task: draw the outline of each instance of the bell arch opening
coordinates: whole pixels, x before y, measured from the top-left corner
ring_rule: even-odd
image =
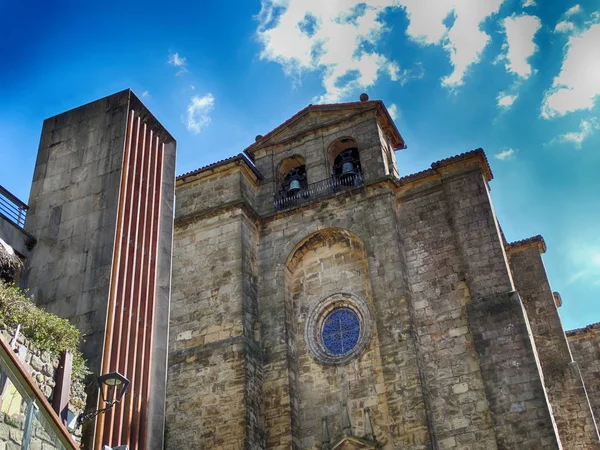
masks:
[[[344,184],[358,184],[362,181],[361,174],[362,171],[359,150],[359,146],[356,140],[351,137],[340,137],[331,143],[328,148],[328,159],[332,176],[338,179]]]
[[[279,189],[281,193],[293,194],[301,190],[305,190],[308,186],[307,175],[305,160],[301,155],[293,155],[282,160],[279,165],[277,171],[277,179],[280,187]]]

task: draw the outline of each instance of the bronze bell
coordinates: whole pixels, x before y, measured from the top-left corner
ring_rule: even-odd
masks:
[[[292,179],[289,186],[289,191],[296,191],[302,188],[299,180],[297,179]]]
[[[344,162],[344,164],[342,166],[342,175],[346,175],[350,174],[354,172],[354,164],[351,162]]]

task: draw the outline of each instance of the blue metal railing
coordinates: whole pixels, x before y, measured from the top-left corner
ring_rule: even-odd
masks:
[[[20,228],[24,227],[25,220],[28,208],[28,206],[7,190],[4,187],[0,186],[0,214],[8,220]]]

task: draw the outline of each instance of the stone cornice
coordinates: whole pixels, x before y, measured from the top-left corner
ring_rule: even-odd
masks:
[[[547,249],[544,239],[541,235],[536,235],[536,236],[506,244],[505,247],[505,251],[510,254],[511,253],[516,253],[536,246],[541,254],[545,253]]]
[[[422,182],[434,180],[440,178],[444,172],[474,163],[479,164],[488,182],[493,179],[493,175],[484,151],[480,148],[441,160],[432,163],[431,168],[409,175],[402,177],[398,180],[398,185],[402,187],[406,187],[417,184]]]
[[[181,227],[197,221],[207,219],[230,211],[239,210],[243,211],[254,223],[258,225],[261,219],[251,205],[244,199],[238,199],[232,201],[196,212],[185,215],[175,219],[174,222],[175,227]]]
[[[600,332],[600,322],[596,323],[593,323],[586,326],[586,327],[574,329],[572,330],[568,330],[565,332],[568,338],[569,337],[578,336],[587,334],[593,332]]]
[[[180,186],[187,183],[195,181],[203,177],[227,170],[233,167],[238,166],[242,167],[246,169],[245,173],[256,183],[263,178],[259,171],[254,166],[244,155],[240,153],[238,155],[207,165],[190,172],[177,176],[176,180],[177,186]]]

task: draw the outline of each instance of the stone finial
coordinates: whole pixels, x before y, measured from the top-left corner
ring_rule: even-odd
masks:
[[[364,438],[373,441],[375,440],[373,429],[370,417],[370,412],[369,408],[365,408],[364,411]]]
[[[330,437],[328,428],[327,419],[328,418],[324,417],[322,419],[322,447],[321,445],[322,450],[329,450],[330,441]]]
[[[364,93],[362,93],[359,98],[360,100],[360,102],[365,102],[369,100],[369,98],[368,94]]]
[[[257,136],[256,134],[255,140],[256,142],[263,138],[263,135],[258,134]]]
[[[561,295],[557,292],[553,292],[553,296],[555,303],[556,307],[558,308],[562,306],[562,300]]]
[[[342,419],[341,417],[343,433],[346,436],[351,436],[352,434],[352,429],[349,415],[347,406],[343,406],[342,409]]]

